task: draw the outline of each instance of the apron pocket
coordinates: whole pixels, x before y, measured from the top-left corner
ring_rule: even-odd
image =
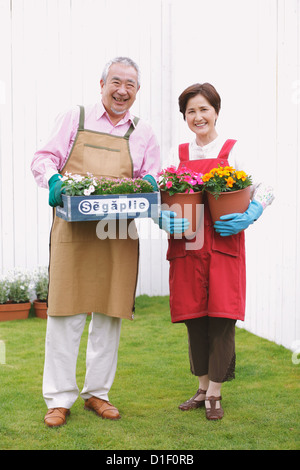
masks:
[[[175,239],[172,238],[168,239],[168,248],[166,258],[169,261],[173,259],[186,256],[186,250],[185,246],[186,240],[184,239]]]
[[[222,237],[217,233],[215,232],[213,237],[212,244],[212,251],[216,251],[225,254],[236,257],[239,256],[240,252],[241,240],[241,234],[232,235],[227,237]]]
[[[80,222],[67,222],[61,219],[59,219],[56,230],[56,239],[58,243],[86,242],[91,242],[97,240],[96,228],[98,221]]]
[[[85,168],[89,168],[89,172],[93,174],[93,176],[106,176],[111,177],[118,178],[120,174],[121,158],[121,150],[102,146],[95,146],[87,144],[84,144],[83,155],[83,171]]]

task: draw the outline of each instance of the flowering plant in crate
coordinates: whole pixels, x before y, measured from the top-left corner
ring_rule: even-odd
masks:
[[[62,187],[64,195],[73,196],[85,196],[96,195],[119,194],[149,193],[153,192],[153,188],[151,184],[141,178],[120,178],[116,179],[103,177],[99,178],[94,177],[90,172],[83,176],[77,174],[73,175],[67,172],[62,178],[63,182]]]
[[[219,164],[218,168],[214,168],[207,173],[202,176],[204,190],[212,194],[216,199],[219,197],[220,193],[236,191],[244,189],[252,184],[251,176],[247,175],[244,171],[239,171],[230,166],[221,167]]]
[[[202,191],[203,187],[202,174],[186,169],[188,168],[182,167],[177,169],[175,166],[171,166],[158,173],[159,178],[158,185],[160,190],[168,192],[170,196],[179,193],[188,193],[188,194]]]

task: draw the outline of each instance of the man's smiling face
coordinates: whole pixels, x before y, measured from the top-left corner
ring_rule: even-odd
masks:
[[[138,81],[138,74],[134,67],[128,66],[121,63],[113,63],[109,69],[105,84],[102,79],[100,82],[102,94],[102,101],[105,108],[113,122],[117,122],[122,119],[133,104],[136,98],[137,91],[139,90]]]

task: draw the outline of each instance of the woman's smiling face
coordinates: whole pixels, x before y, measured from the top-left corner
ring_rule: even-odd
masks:
[[[198,93],[197,95],[189,99],[187,103],[185,114],[185,118],[189,127],[196,135],[196,141],[198,145],[203,146],[209,143],[217,137],[217,133],[215,127],[215,123],[218,116],[214,108],[204,96]]]

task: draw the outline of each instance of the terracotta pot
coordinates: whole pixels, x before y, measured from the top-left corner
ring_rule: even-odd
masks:
[[[222,215],[226,215],[232,213],[242,213],[246,211],[249,205],[250,201],[250,186],[241,190],[221,193],[217,199],[210,193],[207,192],[207,198],[211,216],[214,224]]]
[[[33,305],[34,303],[34,309],[36,317],[44,319],[47,319],[47,311],[48,307],[47,306],[47,302],[44,301],[34,300]]]
[[[186,218],[190,221],[190,225],[188,229],[182,234],[174,234],[174,238],[182,238],[183,234],[186,237],[193,237],[197,231],[200,225],[201,219],[203,213],[202,208],[202,202],[203,196],[202,192],[188,193],[177,193],[171,196],[169,194],[167,191],[161,191],[162,210],[170,210],[176,212],[178,218]]]
[[[31,304],[30,302],[22,303],[16,303],[8,302],[10,303],[0,304],[0,321],[6,321],[23,319],[27,319],[29,315],[30,307],[31,309]]]

